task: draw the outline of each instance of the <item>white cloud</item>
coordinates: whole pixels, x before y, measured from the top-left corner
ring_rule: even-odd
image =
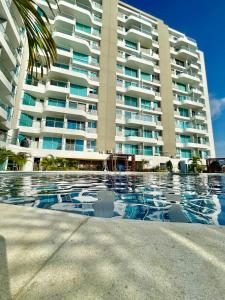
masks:
[[[219,118],[222,113],[225,109],[225,98],[218,99],[214,97],[211,97],[210,101],[211,111],[212,118],[215,119]]]

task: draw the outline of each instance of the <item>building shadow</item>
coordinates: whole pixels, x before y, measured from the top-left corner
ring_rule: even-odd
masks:
[[[6,242],[5,241],[4,237],[0,235],[0,300],[11,300],[10,288],[9,275],[7,260]]]

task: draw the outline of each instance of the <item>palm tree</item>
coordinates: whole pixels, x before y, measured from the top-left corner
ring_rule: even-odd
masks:
[[[4,148],[0,148],[0,164],[4,164],[5,163],[7,159],[12,158],[14,155],[15,154],[11,151]]]
[[[190,159],[189,160],[189,164],[190,162],[189,167],[190,171],[194,172],[195,173],[201,172],[202,170],[202,162],[200,157],[199,156],[195,156]]]
[[[47,69],[49,69],[51,64],[56,60],[57,55],[56,46],[51,34],[49,20],[46,14],[39,5],[37,10],[35,5],[36,5],[35,1],[31,0],[12,0],[18,10],[24,24],[26,31],[27,38],[29,51],[28,70],[32,76],[35,64],[39,63],[41,66],[41,72],[43,76],[43,66],[46,66]],[[40,60],[40,52],[44,53],[44,60]],[[51,11],[54,16],[49,0],[46,1]],[[58,0],[55,0],[56,5]]]
[[[11,158],[12,160],[15,164],[17,168],[17,171],[20,171],[27,161],[28,157],[27,153],[17,153],[19,154],[14,154],[12,158]]]
[[[41,159],[41,166],[44,167],[45,170],[51,170],[55,168],[56,167],[55,158],[51,155],[47,156],[49,157],[45,157]]]

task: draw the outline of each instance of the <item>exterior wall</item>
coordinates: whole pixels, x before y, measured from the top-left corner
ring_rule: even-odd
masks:
[[[99,117],[98,122],[98,130],[97,149],[103,151],[111,151],[115,149],[115,138],[116,130],[115,126],[116,112],[116,68],[117,46],[117,22],[118,4],[118,0],[113,0],[109,1],[103,1],[103,12],[101,41],[100,74],[99,102],[98,107],[98,113]]]
[[[161,82],[162,112],[163,138],[164,144],[163,151],[165,156],[171,156],[176,157],[176,141],[175,132],[174,113],[173,96],[172,87],[171,64],[170,50],[169,37],[169,33],[168,26],[161,21],[159,21],[158,24],[159,40],[159,44],[160,68]]]

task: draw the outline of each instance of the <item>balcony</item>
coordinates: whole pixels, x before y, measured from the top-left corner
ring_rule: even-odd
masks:
[[[123,85],[123,83],[117,83],[117,88],[121,90],[121,92],[126,93],[126,95],[136,97],[136,98],[140,97],[144,97],[147,99],[153,100],[155,97],[155,93],[151,87],[143,84],[132,83],[129,85]]]
[[[63,1],[65,0],[59,0],[58,3],[60,10],[68,14],[71,14],[71,11],[75,17],[75,18],[79,18],[79,21],[82,22],[89,20],[88,21],[90,25],[92,24],[101,25],[101,19],[97,18],[95,14],[92,12],[93,10],[94,9],[98,11],[101,11],[101,8],[96,5],[92,5],[92,1],[88,0],[88,1],[90,4],[91,5],[87,5],[77,1],[73,0],[69,0]]]
[[[16,67],[16,58],[15,58],[17,54],[14,47],[12,46],[8,37],[5,33],[5,29],[1,23],[0,25],[0,41],[1,55],[1,59],[4,60],[4,63],[7,69],[11,69]]]
[[[125,36],[131,41],[136,42],[140,42],[142,46],[147,47],[145,48],[150,48],[152,45],[152,38],[151,31],[149,30],[144,29],[140,27],[134,26],[129,27],[131,28],[126,29],[126,32],[124,32]]]
[[[98,118],[97,111],[95,110],[86,110],[85,108],[78,105],[74,106],[74,102],[71,102],[67,101],[65,107],[59,107],[51,105],[49,105],[47,100],[46,99],[44,106],[44,111],[49,113],[47,114],[49,115],[53,113],[53,116],[56,112],[56,114],[60,115],[60,114],[72,116],[77,116],[81,121],[84,120],[96,120],[97,122]]]
[[[12,86],[11,82],[10,77],[5,74],[8,74],[8,71],[4,69],[4,68],[1,64],[0,69],[0,83],[1,97],[6,96],[9,94],[11,94],[12,90]]]
[[[138,115],[133,114],[135,115],[131,115],[131,117],[127,118],[125,118],[125,124],[130,125],[143,126],[154,129],[157,125],[157,121],[155,121],[153,117],[146,115]]]
[[[120,53],[118,53],[118,57],[123,59],[123,62],[125,62],[126,66],[132,68],[139,68],[143,71],[146,72],[150,72],[150,73],[154,72],[154,64],[152,60],[141,54],[133,54],[126,57],[125,56],[124,54]]]
[[[189,47],[197,48],[197,44],[196,40],[193,39],[185,36],[184,37],[180,37],[175,40],[175,43],[176,47],[184,46]]]
[[[173,72],[173,77],[177,80],[175,81],[187,84],[199,84],[200,82],[200,78],[197,76],[198,75],[191,72],[180,72],[182,73]]]
[[[50,97],[57,98],[60,94],[62,97],[66,97],[68,95],[69,91],[69,82],[67,81],[61,81],[51,80],[46,83],[46,93],[47,97]]]
[[[71,64],[67,64],[69,65],[59,63],[55,63],[50,69],[48,73],[50,79],[56,77],[57,75],[64,80],[68,80],[72,83],[76,83],[76,84],[84,86],[88,85],[91,86],[96,85],[94,86],[99,86],[99,78],[96,76],[94,76],[96,73],[89,71],[85,69],[77,69]]]
[[[25,82],[24,86],[24,90],[28,92],[28,93],[36,98],[42,98],[46,90],[45,86],[45,82],[43,81],[39,81],[35,79],[27,79]]]
[[[80,36],[78,33],[73,30],[69,30],[64,28],[58,27],[60,28],[55,28],[55,29],[52,35],[57,45],[58,44],[65,45],[66,48],[70,47],[76,49],[76,51],[85,54],[95,53],[99,54],[99,49],[100,49],[99,45],[90,40]]]
[[[196,49],[189,48],[184,46],[182,46],[178,49],[175,49],[175,54],[177,58],[182,60],[183,58],[184,60],[191,59],[198,59],[198,53],[197,55]]]
[[[199,99],[189,98],[185,98],[187,99],[180,100],[176,99],[174,100],[174,104],[176,104],[178,106],[186,108],[195,109],[203,109],[204,107],[204,106],[203,102]]]
[[[207,130],[196,127],[187,127],[189,128],[184,128],[184,133],[195,134],[199,136],[203,136],[208,135],[208,134]]]
[[[0,104],[0,122],[1,122],[7,121],[8,115],[7,117],[7,112],[4,107]]]
[[[200,143],[194,142],[196,141],[192,141],[188,143],[186,143],[176,142],[176,146],[179,148],[194,149],[200,149],[205,150],[209,149],[209,144]]]

